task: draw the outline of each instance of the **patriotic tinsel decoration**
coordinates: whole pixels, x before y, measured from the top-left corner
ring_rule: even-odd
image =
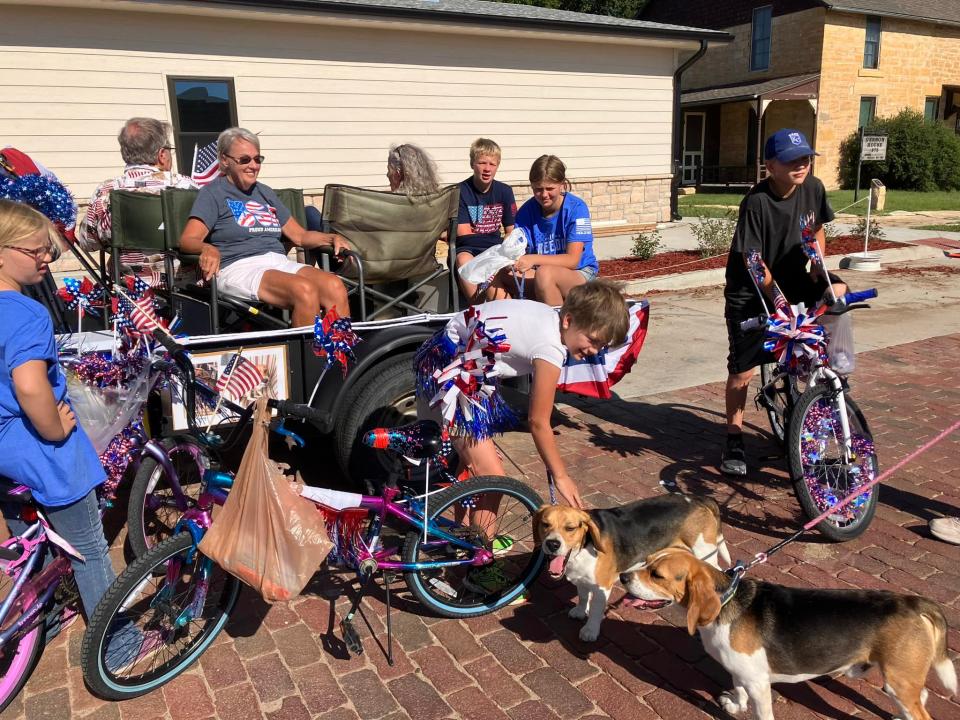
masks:
[[[817,321],[818,313],[808,313],[802,304],[778,308],[768,320],[764,349],[774,354],[778,363],[792,374],[807,374],[814,360],[819,359],[823,362],[827,362],[826,347],[826,336],[823,328]]]
[[[327,311],[322,319],[318,315],[315,320],[313,350],[315,355],[322,358],[326,358],[328,367],[336,362],[340,363],[344,377],[348,369],[348,361],[356,361],[353,349],[361,340],[353,330],[351,318],[339,316],[334,307]]]
[[[73,197],[67,188],[58,181],[43,175],[25,175],[14,179],[0,178],[0,197],[28,204],[43,214],[62,229],[72,228],[76,219],[77,209]]]
[[[64,287],[58,288],[58,294],[64,302],[67,309],[75,310],[79,307],[82,313],[87,313],[94,317],[99,317],[104,300],[104,292],[101,286],[92,282],[89,278],[85,277],[81,281],[74,278],[64,278]]]

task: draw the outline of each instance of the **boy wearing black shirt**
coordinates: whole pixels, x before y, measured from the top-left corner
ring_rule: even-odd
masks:
[[[747,469],[742,434],[742,424],[748,389],[755,367],[775,359],[763,349],[765,328],[741,331],[740,323],[765,311],[747,265],[747,255],[758,250],[766,266],[762,289],[772,308],[774,280],[791,304],[803,302],[809,308],[825,294],[828,284],[818,268],[807,268],[808,260],[802,246],[803,235],[814,235],[823,253],[825,240],[823,225],[834,218],[823,184],[809,173],[814,152],[803,133],[783,128],[767,138],[764,153],[767,177],[751,189],[741,202],[738,221],[726,268],[725,311],[729,340],[728,373],[725,396],[727,429],[727,441],[720,468],[725,475],[746,475]],[[839,278],[831,275],[830,280],[838,297],[846,292],[846,287]]]

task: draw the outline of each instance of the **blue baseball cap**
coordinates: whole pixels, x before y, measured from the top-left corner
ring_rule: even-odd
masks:
[[[818,155],[811,147],[805,135],[800,131],[792,129],[781,129],[769,136],[766,141],[764,151],[764,160],[775,159],[782,163],[788,163],[805,156]]]

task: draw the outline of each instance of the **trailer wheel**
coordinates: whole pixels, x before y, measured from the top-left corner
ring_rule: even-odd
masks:
[[[391,471],[399,470],[400,462],[387,453],[365,447],[361,441],[362,434],[373,427],[388,427],[406,424],[416,420],[415,379],[413,368],[413,353],[406,353],[389,358],[369,369],[345,397],[334,426],[334,437],[338,463],[347,476],[362,489],[365,481],[377,489]]]

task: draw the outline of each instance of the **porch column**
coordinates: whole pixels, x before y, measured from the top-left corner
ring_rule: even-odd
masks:
[[[757,127],[756,148],[756,160],[755,183],[759,183],[761,179],[761,168],[763,161],[763,142],[762,127],[763,103],[762,96],[758,96],[756,100]]]

